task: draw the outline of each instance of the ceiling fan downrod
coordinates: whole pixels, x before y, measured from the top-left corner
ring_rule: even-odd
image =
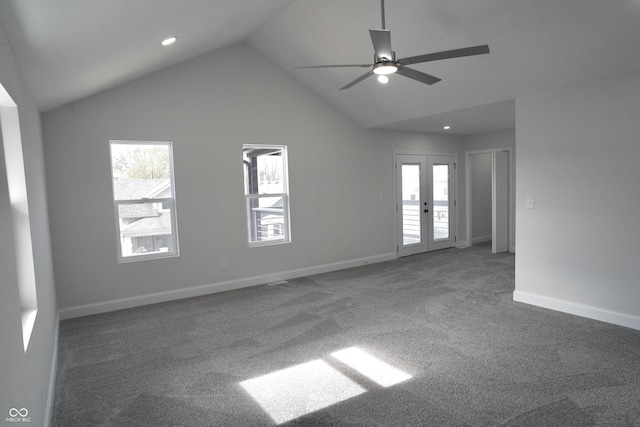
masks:
[[[381,0],[381,22],[382,26],[381,29],[386,29],[385,26],[385,13],[384,0]]]

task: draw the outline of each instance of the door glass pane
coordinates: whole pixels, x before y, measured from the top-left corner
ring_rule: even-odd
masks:
[[[433,165],[433,207],[432,211],[433,215],[433,240],[446,239],[450,238],[450,225],[449,216],[450,212],[449,203],[449,165]]]
[[[420,210],[420,165],[403,164],[401,172],[402,190],[402,214],[403,246],[421,243],[422,229]]]

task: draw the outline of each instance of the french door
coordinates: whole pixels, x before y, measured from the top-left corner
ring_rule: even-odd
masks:
[[[455,156],[451,155],[413,155],[397,154],[395,158],[396,172],[396,181],[397,241],[398,256],[407,256],[423,252],[447,248],[455,245],[455,202],[454,198],[455,178],[454,168]]]

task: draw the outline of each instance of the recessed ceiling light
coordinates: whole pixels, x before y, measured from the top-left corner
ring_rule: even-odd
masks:
[[[389,82],[389,78],[385,75],[379,75],[378,78],[377,78],[380,83],[385,84]]]
[[[447,125],[442,128],[445,130],[449,130],[451,127],[448,125]]]
[[[162,41],[161,43],[163,46],[167,46],[173,44],[177,39],[176,37],[172,36]]]

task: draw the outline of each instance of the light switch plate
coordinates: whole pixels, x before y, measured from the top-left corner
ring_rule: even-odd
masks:
[[[530,196],[526,198],[526,208],[529,209],[533,209],[535,204],[535,198],[532,196]]]

